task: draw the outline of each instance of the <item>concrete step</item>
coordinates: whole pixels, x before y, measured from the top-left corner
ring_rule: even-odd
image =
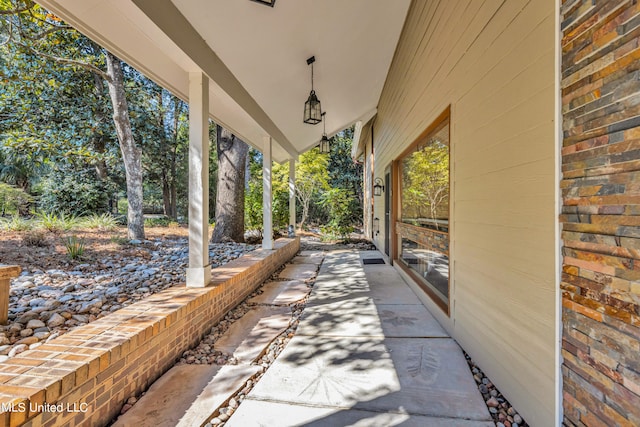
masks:
[[[307,296],[310,290],[310,289],[304,282],[297,280],[291,281],[279,281],[266,283],[262,288],[263,293],[256,296],[248,300],[249,303],[256,304],[280,306],[285,306],[299,302]]]
[[[211,365],[179,365],[172,368],[155,382],[141,399],[127,412],[118,418],[113,427],[152,427],[199,426],[207,422],[213,411],[225,402],[234,394],[243,387],[247,380],[254,376],[264,368],[257,366],[241,365],[236,366],[230,365],[225,366]]]
[[[214,349],[228,354],[232,354],[239,364],[249,364],[255,361],[269,344],[288,327],[291,317],[291,309],[287,307],[258,306],[253,308],[229,327],[222,337],[215,342]]]
[[[293,280],[269,282],[264,285],[262,294],[256,296],[247,302],[261,305],[253,307],[244,315],[232,324],[226,332],[214,343],[214,350],[233,355],[238,365],[179,365],[172,368],[154,383],[145,394],[130,410],[120,417],[114,425],[120,427],[139,427],[200,426],[206,423],[214,413],[245,385],[248,380],[264,370],[263,366],[253,365],[273,341],[288,328],[292,314],[290,305],[302,300],[307,296],[310,290],[303,280],[315,277],[318,266],[322,261],[322,253],[313,253],[303,255],[297,264],[288,264],[284,271],[286,277]]]

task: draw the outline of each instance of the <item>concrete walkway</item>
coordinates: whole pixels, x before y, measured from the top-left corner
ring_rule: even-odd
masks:
[[[472,377],[461,350],[425,308],[394,268],[387,265],[363,265],[362,258],[380,258],[378,251],[335,251],[326,255],[295,336],[226,423],[227,427],[271,426],[375,426],[468,427],[472,426],[493,427],[490,415]]]

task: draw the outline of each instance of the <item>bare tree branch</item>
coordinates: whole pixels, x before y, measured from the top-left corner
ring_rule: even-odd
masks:
[[[109,82],[111,82],[111,77],[105,72],[99,68],[92,64],[76,60],[65,58],[63,58],[41,52],[29,46],[22,43],[17,43],[22,47],[30,51],[35,54],[53,61],[57,63],[75,66],[79,67],[97,74]]]
[[[66,25],[57,25],[49,24],[53,27],[49,29],[37,34],[33,36],[27,36],[23,34],[22,35],[23,37],[33,41],[36,41],[41,39],[48,35],[57,32],[55,31],[66,30],[74,30],[73,27]]]

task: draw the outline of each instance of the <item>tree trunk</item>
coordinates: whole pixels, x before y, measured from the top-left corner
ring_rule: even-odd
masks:
[[[124,87],[124,79],[121,61],[109,52],[106,52],[107,75],[109,76],[108,87],[114,112],[113,118],[125,167],[128,207],[128,238],[133,239],[144,240],[143,196],[141,151],[136,145],[132,133]]]
[[[211,242],[218,243],[227,241],[244,242],[244,204],[245,182],[245,166],[249,148],[247,144],[228,131],[217,125],[218,176],[215,215],[215,225]]]
[[[102,181],[105,181],[108,177],[107,166],[104,157],[106,150],[106,143],[104,135],[100,132],[100,127],[98,124],[92,138],[94,150],[99,154],[99,158],[96,160],[95,167],[98,178]],[[104,93],[103,79],[96,73],[91,73],[94,79],[96,98],[101,101],[102,101]],[[104,103],[98,102],[94,113],[97,123],[100,124],[105,120]]]
[[[308,216],[309,206],[309,202],[307,201],[302,203],[302,210],[301,219],[299,225],[299,230],[302,230],[304,226]]]
[[[162,173],[161,181],[162,185],[163,209],[164,215],[168,217],[172,217],[171,212],[171,198],[170,189],[168,181],[166,174],[163,170]]]

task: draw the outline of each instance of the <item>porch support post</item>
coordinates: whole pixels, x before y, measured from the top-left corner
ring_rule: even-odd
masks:
[[[293,232],[295,232],[296,220],[296,205],[295,182],[295,159],[290,159],[289,162],[289,223],[293,228]]]
[[[204,287],[208,285],[211,277],[211,268],[209,258],[209,167],[209,137],[208,132],[209,92],[209,78],[201,72],[192,72],[189,76],[189,265],[186,272],[186,286],[191,287]]]
[[[273,237],[272,214],[272,140],[270,136],[263,138],[263,212],[263,236],[262,247],[265,249],[273,249]]]

